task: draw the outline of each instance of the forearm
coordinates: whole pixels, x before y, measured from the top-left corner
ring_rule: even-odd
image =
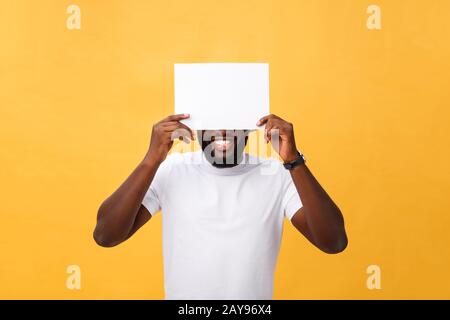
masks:
[[[108,245],[113,245],[126,239],[132,229],[134,223],[143,199],[161,162],[151,157],[151,155],[147,155],[120,187],[108,198],[102,204],[99,209],[97,219],[97,225],[94,232],[94,238],[99,244]]]
[[[314,177],[305,164],[301,164],[289,171],[303,204],[303,208],[299,210],[305,214],[294,214],[292,222],[300,231],[318,247],[325,252],[334,253],[339,252],[346,248],[347,242],[343,217],[339,209]],[[271,114],[262,118],[257,122],[257,126],[265,125],[265,130],[264,137],[267,142],[275,138],[277,142],[276,147],[277,152],[285,163],[290,163],[299,158],[294,135],[293,124],[286,121],[275,115]]]
[[[316,245],[326,252],[340,252],[347,246],[347,239],[344,224],[344,220],[340,210],[315,178],[307,166],[304,164],[294,168],[291,172],[291,176],[301,199],[303,204],[303,210],[308,230]]]

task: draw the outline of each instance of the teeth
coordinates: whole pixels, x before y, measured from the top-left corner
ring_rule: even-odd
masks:
[[[230,143],[229,141],[225,140],[216,140],[216,142],[215,140],[216,144],[221,145],[225,145]]]

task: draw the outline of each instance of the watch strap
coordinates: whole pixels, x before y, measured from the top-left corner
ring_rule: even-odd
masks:
[[[298,153],[297,151],[298,155],[297,159],[291,162],[285,163],[283,163],[284,168],[288,170],[292,170],[294,168],[300,165],[305,163],[306,161],[303,155],[299,151]]]

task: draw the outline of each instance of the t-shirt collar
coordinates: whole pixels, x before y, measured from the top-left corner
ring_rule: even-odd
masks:
[[[224,168],[218,168],[213,166],[207,159],[203,152],[204,151],[199,151],[201,158],[201,162],[199,165],[201,169],[208,172],[213,174],[226,176],[229,175],[238,175],[247,172],[259,164],[255,164],[249,163],[250,157],[248,153],[244,153],[240,163],[234,167]]]

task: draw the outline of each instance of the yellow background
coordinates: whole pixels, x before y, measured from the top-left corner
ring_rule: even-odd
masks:
[[[133,1],[91,0],[65,1],[1,0],[0,5],[0,215],[0,298],[163,298],[163,274],[161,242],[161,214],[156,217],[128,242],[111,250],[95,246],[92,236],[98,206],[128,175],[144,155],[149,141],[151,125],[173,111],[173,63],[179,62],[270,62],[271,111],[295,124],[297,143],[307,156],[311,169],[345,214],[350,243],[346,252],[337,256],[326,255],[314,248],[287,223],[276,273],[275,298],[295,299],[300,298],[450,298],[450,198],[449,194],[450,22],[450,0],[416,0],[374,1],[382,8],[382,31],[369,31],[366,26],[368,0],[321,0]],[[371,263],[381,266],[382,289],[370,291],[366,286],[366,269]],[[82,289],[71,291],[66,288],[66,267],[71,264],[80,265]],[[81,7],[81,30],[68,31],[66,8],[71,3]]]

